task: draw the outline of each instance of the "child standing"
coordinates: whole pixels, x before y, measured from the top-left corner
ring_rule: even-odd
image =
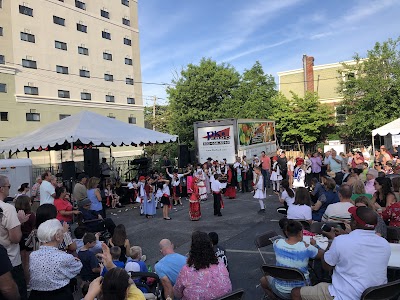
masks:
[[[213,194],[214,200],[214,215],[221,216],[222,216],[221,211],[221,204],[222,200],[221,193],[222,188],[221,184],[218,179],[219,178],[219,174],[215,174],[210,178],[211,180],[211,189]]]
[[[96,245],[96,239],[95,234],[89,232],[84,235],[83,240],[84,245],[78,253],[78,257],[81,261],[83,266],[80,272],[81,277],[82,281],[86,281],[90,282],[99,276],[100,272],[100,268],[98,260],[93,252],[88,250],[92,248]]]
[[[279,165],[277,161],[278,160],[277,156],[274,156],[273,159],[272,173],[271,174],[270,179],[272,182],[273,191],[276,193],[279,193],[280,191],[280,183],[283,178],[282,179],[281,171]]]
[[[260,207],[259,213],[261,213],[265,212],[264,198],[265,199],[266,198],[264,186],[264,182],[263,177],[261,173],[261,169],[260,167],[256,167],[254,168],[256,176],[256,181],[254,186],[253,187],[254,191],[254,195],[253,197],[259,201]]]
[[[114,246],[110,248],[110,252],[112,259],[113,262],[116,267],[123,268],[124,270],[125,266],[125,263],[119,260],[121,253],[121,248],[117,246]],[[107,272],[107,268],[104,267],[101,273],[101,276],[104,277],[104,276]]]
[[[297,158],[296,161],[296,167],[294,171],[293,188],[305,187],[305,176],[306,174],[304,168],[304,159],[302,158]]]

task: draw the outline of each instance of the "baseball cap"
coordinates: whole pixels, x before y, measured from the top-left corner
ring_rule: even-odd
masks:
[[[367,224],[357,213],[361,212],[364,210],[370,210],[370,208],[361,206],[359,207],[353,206],[349,208],[348,211],[352,216],[356,222],[360,225],[364,227],[371,228],[375,228],[377,224],[377,220],[376,218],[375,224]]]
[[[140,265],[136,262],[130,261],[132,262],[128,262],[125,267],[126,272],[140,272]]]
[[[91,204],[91,201],[87,198],[84,199],[78,202],[78,206],[80,207],[84,207],[86,205]]]
[[[378,171],[374,169],[370,168],[367,173],[367,175],[369,175],[373,176],[374,179],[378,177]]]

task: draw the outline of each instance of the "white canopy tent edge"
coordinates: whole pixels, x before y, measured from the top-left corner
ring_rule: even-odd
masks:
[[[372,142],[373,152],[375,151],[375,147],[374,138],[376,135],[383,136],[387,136],[388,134],[395,135],[400,134],[400,118],[397,119],[380,127],[373,130],[372,131]]]

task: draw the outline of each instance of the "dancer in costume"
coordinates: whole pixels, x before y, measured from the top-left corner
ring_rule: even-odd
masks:
[[[227,182],[226,186],[227,186],[225,193],[223,194],[230,199],[232,199],[236,198],[236,186],[237,184],[235,171],[232,165],[228,166],[227,167]]]
[[[193,178],[192,185],[192,191],[191,195],[189,199],[189,216],[192,221],[196,221],[200,219],[201,218],[200,201],[199,188],[197,184],[197,183],[200,179],[198,178],[197,174],[197,172]]]
[[[252,196],[256,199],[258,199],[260,205],[260,209],[259,212],[261,213],[265,212],[264,198],[265,199],[266,198],[264,186],[264,182],[260,167],[255,167],[254,170],[255,170],[256,178],[256,182],[254,186],[253,185],[254,192],[254,196]]]
[[[182,174],[179,174],[177,169],[175,169],[171,175],[168,170],[167,168],[166,171],[168,175],[171,179],[172,193],[172,197],[174,201],[173,205],[175,206],[179,204],[178,203],[182,206],[183,205],[181,199],[182,191],[181,178],[182,178],[187,175],[190,174],[190,171],[187,172]]]
[[[282,179],[281,170],[280,172],[280,167],[277,161],[278,160],[277,156],[274,156],[273,159],[272,172],[270,178],[270,179],[272,182],[273,191],[276,193],[279,193],[280,191],[280,183]]]
[[[294,171],[293,186],[293,188],[305,187],[305,179],[306,173],[304,169],[304,159],[302,158],[296,158],[296,167]]]

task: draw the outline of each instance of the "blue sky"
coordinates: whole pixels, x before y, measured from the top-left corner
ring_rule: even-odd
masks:
[[[190,63],[198,64],[202,57],[209,57],[220,63],[225,62],[231,64],[240,72],[251,67],[257,59],[262,65],[265,72],[276,77],[278,72],[302,67],[302,54],[314,56],[316,65],[350,60],[356,52],[364,56],[367,50],[372,48],[375,43],[400,36],[400,0],[335,0],[329,1],[307,0],[184,0],[139,0],[139,22],[142,76],[142,82],[170,83],[173,78],[179,75],[180,70]],[[149,97],[153,95],[163,98],[159,103],[166,103],[167,97],[164,86],[143,84],[144,104],[150,104]]]

